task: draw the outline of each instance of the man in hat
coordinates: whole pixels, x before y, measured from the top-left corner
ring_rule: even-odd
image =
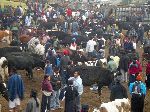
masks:
[[[67,71],[67,67],[70,63],[71,61],[69,56],[67,55],[69,55],[69,51],[68,50],[64,50],[63,52],[64,56],[61,57],[60,62],[60,70],[61,68],[60,74],[62,78],[62,82],[64,86],[65,85],[67,84],[67,80],[69,76],[68,75]]]
[[[146,87],[144,83],[142,81],[142,77],[139,73],[136,78],[136,81],[132,83],[130,83],[129,90],[129,91],[131,95],[131,112],[143,112],[144,106],[144,99],[146,95]]]

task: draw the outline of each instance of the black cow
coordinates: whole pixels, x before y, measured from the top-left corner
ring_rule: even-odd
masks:
[[[7,57],[8,62],[8,66],[9,70],[13,67],[17,68],[19,70],[26,70],[28,73],[29,78],[32,78],[33,76],[33,74],[32,69],[36,67],[42,67],[40,68],[44,69],[45,64],[43,60],[38,56],[32,55],[29,54],[24,52],[25,53],[13,52],[15,53],[10,53],[5,55],[6,59]]]
[[[70,35],[62,31],[48,31],[48,35],[51,36],[55,36],[60,40],[62,40],[66,37],[70,36]]]
[[[22,51],[20,47],[2,47],[4,48],[0,48],[0,57],[3,57],[7,54],[13,52],[22,52]]]
[[[77,70],[78,71],[80,72],[83,83],[83,85],[87,86],[91,86],[93,84],[98,83],[98,90],[99,94],[101,94],[101,90],[103,86],[107,86],[110,87],[112,82],[114,81],[114,74],[110,72],[110,71],[105,68],[102,68],[94,66],[74,66],[72,67],[68,67],[68,74],[73,75],[73,72]],[[119,71],[116,76],[120,75]]]
[[[78,35],[76,36],[68,36],[63,38],[60,42],[60,44],[65,45],[65,46],[69,45],[74,41],[71,39],[75,38],[76,40],[77,45],[82,45],[83,48],[85,48],[86,44],[89,39],[87,36]]]

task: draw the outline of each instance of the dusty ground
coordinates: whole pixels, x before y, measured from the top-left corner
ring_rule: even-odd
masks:
[[[43,76],[43,71],[34,71],[34,80],[32,81],[33,80],[28,80],[28,79],[25,74],[25,71],[18,71],[21,75],[23,79],[25,86],[25,97],[21,104],[22,111],[24,109],[25,109],[26,104],[29,98],[30,93],[29,95],[31,89],[33,88],[37,90],[38,92],[39,97],[41,100],[41,90],[40,92],[41,87],[41,83]],[[109,100],[110,91],[109,91],[107,87],[104,87],[102,91],[101,101],[100,98],[99,100],[98,94],[95,93],[90,91],[90,87],[84,87],[84,92],[81,99],[82,104],[85,103],[83,104],[88,104],[90,107],[90,112],[92,112],[93,108],[95,107],[99,107],[102,100],[102,102],[108,102]],[[0,104],[2,104],[2,112],[8,112],[8,103],[4,98],[0,97]],[[149,101],[150,97],[150,91],[148,91],[147,94],[145,101],[145,111],[143,112],[150,112],[150,105]],[[139,51],[141,55],[142,53],[142,49],[138,48],[138,52]],[[62,110],[57,110],[53,112],[63,112],[63,108]],[[0,47],[4,46],[1,43],[0,42]],[[64,102],[61,102],[62,106],[64,106],[63,103]],[[127,86],[126,82],[124,85],[127,87]],[[143,71],[143,75],[145,75],[144,73]]]

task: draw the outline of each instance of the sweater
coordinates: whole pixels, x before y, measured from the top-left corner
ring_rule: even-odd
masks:
[[[132,61],[129,65],[129,69],[128,70],[129,74],[136,74],[140,72],[142,72],[142,67],[138,61],[136,61],[136,64],[133,64]]]

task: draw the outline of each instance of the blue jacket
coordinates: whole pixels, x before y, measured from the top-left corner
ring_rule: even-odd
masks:
[[[12,102],[17,96],[17,94],[20,99],[23,99],[24,95],[24,84],[22,79],[20,75],[16,74],[15,74],[11,75],[11,76],[8,81],[8,92],[9,98]]]
[[[44,71],[45,75],[49,75],[49,76],[53,75],[53,71],[52,66],[53,65],[50,64],[46,65]]]
[[[138,81],[140,82],[136,81],[132,83],[130,83],[129,90],[130,94],[132,95],[134,85],[137,83],[140,83],[140,88],[141,94],[145,96],[146,94],[146,87],[144,83],[140,81]]]

